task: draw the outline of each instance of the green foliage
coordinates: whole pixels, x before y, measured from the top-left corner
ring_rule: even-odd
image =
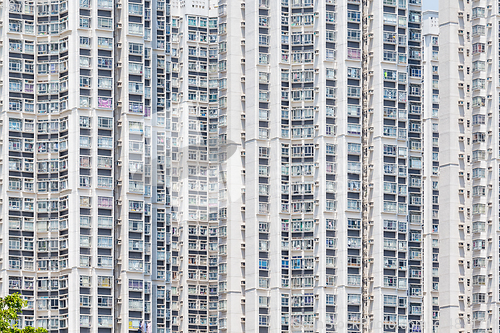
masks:
[[[22,309],[27,305],[27,301],[23,300],[19,295],[20,294],[14,293],[16,294],[9,295],[4,298],[0,298],[0,333],[47,333],[47,330],[43,328],[39,328],[27,327],[23,329],[17,328],[15,324],[11,325],[13,323],[17,320],[19,312],[20,314]]]

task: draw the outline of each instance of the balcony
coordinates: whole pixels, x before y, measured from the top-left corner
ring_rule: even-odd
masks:
[[[348,257],[347,258],[347,266],[350,267],[361,267],[361,257],[357,256],[350,256]]]
[[[413,278],[418,278],[418,279],[422,278],[422,272],[421,268],[412,268],[414,267],[410,268],[410,277]]]
[[[397,243],[396,239],[384,239],[384,250],[396,251],[397,249]]]
[[[113,147],[113,141],[111,137],[108,137],[98,136],[98,148],[103,149],[112,149]]]
[[[396,288],[397,286],[397,277],[388,276],[384,276],[384,280],[383,283],[384,287],[389,288]]]

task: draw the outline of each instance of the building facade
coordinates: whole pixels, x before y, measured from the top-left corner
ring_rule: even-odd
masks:
[[[45,327],[51,332],[106,332],[135,330],[144,323],[151,323],[159,333],[169,330],[170,254],[169,203],[166,172],[167,168],[166,111],[170,109],[168,61],[169,1],[21,1],[2,2],[1,55],[2,62],[1,79],[6,84],[1,87],[2,119],[2,180],[2,239],[6,240],[2,247],[2,294],[18,292],[29,302],[19,321],[19,326]]]
[[[44,326],[52,332],[135,332],[151,324],[152,332],[400,332],[437,331],[440,305],[455,296],[453,284],[441,285],[437,274],[460,274],[447,256],[439,258],[439,251],[460,229],[447,228],[438,234],[440,222],[449,221],[453,204],[437,199],[444,186],[458,186],[451,176],[443,181],[438,169],[443,154],[438,149],[437,119],[439,106],[437,80],[437,36],[434,13],[423,26],[420,0],[349,1],[319,0],[145,0],[45,1],[3,2],[1,37],[2,161],[1,208],[2,294],[18,292],[30,302],[20,318],[20,325]]]
[[[439,122],[441,178],[440,187],[441,194],[439,219],[442,226],[440,233],[441,250],[447,248],[440,259],[440,276],[447,282],[440,285],[441,322],[439,327],[447,331],[470,332],[499,332],[498,312],[498,232],[499,228],[497,195],[498,191],[498,97],[498,21],[499,3],[494,1],[440,1],[439,21],[440,25],[439,74],[440,99]]]
[[[423,177],[423,204],[425,208],[423,212],[423,243],[424,255],[422,276],[424,297],[424,329],[433,332],[438,332],[440,319],[439,306],[439,290],[443,280],[440,269],[441,249],[439,234],[441,227],[439,221],[440,195],[440,169],[439,158],[440,150],[439,125],[440,115],[439,110],[440,106],[439,65],[439,21],[438,12],[426,11],[423,15],[423,22],[422,29],[423,37],[422,41],[423,45],[423,98],[422,123],[423,139],[422,146],[424,162]]]

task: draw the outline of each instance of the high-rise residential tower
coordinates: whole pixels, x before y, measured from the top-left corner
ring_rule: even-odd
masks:
[[[31,302],[23,312],[21,325],[44,326],[55,332],[134,332],[150,325],[153,332],[415,332],[436,330],[438,315],[438,235],[438,162],[435,87],[422,88],[422,78],[434,84],[435,28],[429,28],[422,40],[422,16],[420,0],[359,1],[355,0],[80,0],[76,2],[34,0],[2,3],[0,32],[2,124],[1,210],[2,294],[18,291]]]
[[[498,248],[499,232],[499,167],[498,163],[499,151],[499,97],[498,90],[499,84],[498,23],[499,3],[495,1],[451,1],[441,0],[439,18],[440,29],[439,70],[440,103],[439,122],[441,178],[440,183],[440,235],[442,254],[440,260],[440,276],[447,282],[440,284],[440,301],[441,313],[440,328],[447,332],[499,332],[499,292],[499,252]]]
[[[422,271],[424,302],[424,329],[431,332],[437,332],[440,318],[439,307],[439,288],[447,282],[442,276],[440,269],[440,257],[448,255],[441,252],[439,234],[441,227],[439,223],[440,192],[439,185],[439,150],[439,105],[439,23],[438,12],[427,11],[423,14],[422,29],[423,37],[422,41],[423,52],[422,56],[423,70],[423,94],[422,125],[423,141],[421,145],[424,161],[423,177],[422,181],[423,187],[423,204],[425,208],[423,212],[423,243],[424,257]]]
[[[166,110],[170,108],[168,61],[169,9],[168,1],[114,1],[110,0],[44,1],[13,0],[1,3],[1,71],[1,177],[3,181],[1,186],[2,294],[18,292],[29,302],[19,321],[20,326],[38,326],[48,328],[50,332],[104,332],[136,330],[142,323],[151,323],[157,332],[165,332],[169,326],[169,287],[170,273],[168,192],[166,180],[167,158],[166,131]]]

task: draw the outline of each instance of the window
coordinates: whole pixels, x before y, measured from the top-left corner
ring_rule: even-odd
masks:
[[[474,72],[485,71],[485,65],[486,65],[485,61],[484,61],[476,60],[478,61],[473,61],[472,66],[472,71]]]
[[[474,293],[472,299],[472,303],[485,303],[486,301],[486,294],[484,293]]]
[[[352,22],[359,23],[361,20],[361,12],[359,11],[348,11],[347,14],[347,18],[348,22]]]
[[[485,13],[486,11],[484,7],[475,7],[473,8],[472,9],[472,19],[480,18],[484,18],[485,17]]]
[[[113,48],[113,40],[112,38],[100,37],[97,40],[97,47],[100,48],[105,49],[109,49]]]
[[[485,34],[485,26],[483,25],[473,25],[472,28],[472,36],[484,36]]]
[[[113,25],[113,21],[112,18],[100,17],[98,17],[98,28],[105,29],[112,29]]]
[[[480,53],[484,53],[486,49],[485,47],[485,43],[474,43],[472,46],[472,53],[475,54]]]
[[[143,24],[141,23],[135,23],[129,22],[128,29],[130,34],[141,35],[143,35],[144,29]]]
[[[91,18],[89,17],[84,16],[80,16],[80,25],[79,23],[80,28],[85,28],[87,29],[91,27]]]

